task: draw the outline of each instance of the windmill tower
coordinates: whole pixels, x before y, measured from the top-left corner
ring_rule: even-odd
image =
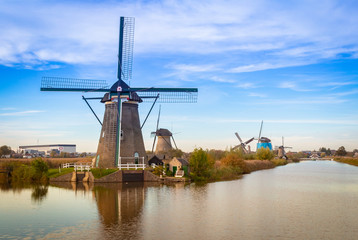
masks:
[[[265,137],[261,137],[262,128],[263,124],[263,122],[262,120],[259,134],[257,141],[258,139],[257,146],[257,150],[263,147],[264,148],[269,148],[267,149],[272,150],[272,146],[271,141],[269,138]]]
[[[160,111],[161,109],[159,107],[159,112],[157,122],[156,131],[151,133],[154,137],[153,145],[152,150],[152,154],[153,152],[156,140],[157,139],[158,139],[156,147],[155,154],[164,153],[165,153],[173,149],[171,142],[172,139],[173,141],[173,142],[177,150],[177,146],[176,144],[172,133],[167,129],[162,128],[158,129],[159,125],[160,115]]]
[[[102,126],[95,162],[95,166],[103,168],[117,167],[121,168],[121,164],[131,163],[136,164],[143,163],[146,156],[141,129],[138,111],[138,104],[142,102],[154,100],[153,106],[156,102],[165,103],[189,103],[196,102],[198,90],[197,88],[165,88],[143,87],[135,88],[128,86],[132,76],[133,47],[134,39],[134,18],[126,17],[120,17],[119,40],[119,46],[117,80],[110,88],[106,81],[100,80],[94,80],[48,77],[43,77],[41,83],[41,91],[60,91],[83,92],[105,92],[104,97],[87,98],[83,98],[94,114]],[[86,100],[101,100],[105,107],[105,114],[102,123]]]
[[[293,147],[288,147],[284,146],[284,137],[282,137],[282,145],[277,147],[278,149],[278,157],[281,158],[288,159],[288,157],[286,155],[285,149],[287,148],[291,148]]]

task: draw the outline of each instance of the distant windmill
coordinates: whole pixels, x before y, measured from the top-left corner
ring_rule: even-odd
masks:
[[[168,129],[160,128],[159,130],[160,111],[160,107],[157,121],[156,131],[151,133],[154,137],[154,139],[152,149],[152,153],[153,153],[156,140],[158,137],[158,141],[156,147],[155,154],[168,152],[169,151],[173,149],[171,142],[172,139],[175,146],[177,150],[178,149],[173,136],[172,131],[171,133]]]
[[[238,149],[236,148],[241,147],[245,154],[246,153],[250,153],[250,147],[249,145],[247,150],[246,147],[246,146],[255,139],[253,138],[255,137],[253,137],[245,142],[243,142],[241,138],[237,132],[235,132],[236,137],[239,139],[240,143],[241,144],[237,145],[231,149],[233,150]]]
[[[288,147],[284,146],[284,138],[282,135],[282,145],[275,148],[279,149],[278,150],[278,156],[279,158],[283,158],[288,159],[288,157],[286,155],[285,149],[291,148],[293,147]]]
[[[93,80],[47,77],[42,77],[41,87],[41,91],[60,91],[83,92],[106,92],[103,97],[91,98],[82,97],[86,102],[102,126],[95,162],[95,166],[105,168],[121,166],[124,163],[138,163],[139,158],[144,159],[146,155],[144,145],[139,118],[138,109],[138,103],[154,99],[153,107],[155,102],[168,103],[187,103],[196,102],[198,90],[197,88],[163,88],[145,87],[133,88],[129,86],[132,75],[133,47],[134,39],[134,18],[128,17],[120,17],[119,42],[119,51],[118,58],[117,81],[110,87],[104,80]],[[101,99],[101,102],[105,104],[105,111],[103,121],[103,125],[86,100]]]
[[[257,146],[257,150],[263,147],[264,148],[270,148],[268,149],[272,150],[272,146],[271,141],[269,138],[265,137],[261,137],[261,134],[263,125],[263,121],[262,120],[259,134],[257,141],[258,140]]]

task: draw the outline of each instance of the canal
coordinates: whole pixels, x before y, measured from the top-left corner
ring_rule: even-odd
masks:
[[[203,185],[189,184],[162,185],[154,183],[108,184],[99,185],[67,184],[44,186],[12,186],[2,183],[0,193],[0,239],[131,239],[338,239],[358,239],[358,168],[353,166],[330,161],[307,161],[252,173],[234,181],[210,183]]]

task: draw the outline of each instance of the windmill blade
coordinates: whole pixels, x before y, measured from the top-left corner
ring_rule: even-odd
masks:
[[[120,17],[119,41],[118,64],[117,79],[125,81],[129,83],[132,77],[133,54],[134,36],[135,17]]]
[[[245,145],[243,144],[241,145],[243,150],[245,154],[248,154],[248,152]]]
[[[195,103],[197,102],[198,90],[197,88],[130,88],[129,92],[130,91],[135,91],[138,95],[145,103],[149,100],[158,96],[158,98],[157,102],[162,103]]]
[[[258,138],[258,142],[260,142],[261,135],[263,123],[263,120],[262,120],[260,129]]]
[[[158,136],[155,135],[152,148],[152,154],[154,152],[154,148],[156,140],[156,137]]]
[[[158,117],[157,121],[156,132],[158,132],[159,122],[160,118],[161,106],[160,104],[159,109]]]
[[[235,133],[236,136],[239,140],[241,144],[243,142],[238,133],[236,131]]]
[[[255,138],[253,136],[252,138],[248,140],[245,142],[243,143],[246,145],[253,141]]]
[[[50,77],[42,77],[41,84],[41,91],[60,91],[83,92],[106,92],[110,91],[110,87],[105,80],[100,80],[80,79],[70,78]]]
[[[241,146],[241,144],[235,146],[231,149],[234,150]]]
[[[176,148],[177,150],[178,148],[174,139],[173,135],[171,136],[174,144]]]

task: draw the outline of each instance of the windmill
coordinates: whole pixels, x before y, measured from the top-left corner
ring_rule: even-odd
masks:
[[[268,149],[272,150],[272,146],[271,141],[269,138],[265,137],[261,137],[261,134],[263,125],[263,121],[262,120],[261,125],[258,138],[257,141],[258,139],[257,146],[257,150],[263,147],[264,148],[270,148]]]
[[[250,139],[244,142],[243,142],[241,138],[237,132],[235,132],[236,137],[239,139],[240,142],[241,143],[232,148],[232,150],[234,150],[238,148],[239,147],[241,147],[244,152],[244,153],[248,154],[246,153],[250,153],[250,146],[248,146],[248,150],[246,149],[246,145],[247,145],[254,140],[254,137],[253,137]]]
[[[150,134],[154,136],[154,139],[152,149],[152,153],[153,153],[156,140],[158,137],[158,141],[156,147],[155,154],[168,152],[169,151],[173,149],[171,142],[172,139],[176,149],[178,149],[172,133],[167,129],[162,128],[158,128],[159,126],[160,115],[160,111],[161,109],[159,107],[159,112],[157,122],[156,131]]]
[[[101,133],[98,145],[95,161],[95,166],[103,168],[117,167],[121,168],[121,164],[131,163],[138,164],[140,158],[144,163],[145,155],[145,151],[139,118],[138,109],[138,104],[142,102],[154,100],[152,108],[156,102],[167,103],[189,103],[196,102],[198,90],[197,88],[166,88],[140,87],[134,88],[129,86],[132,75],[133,47],[134,41],[134,24],[135,22],[133,17],[120,17],[119,36],[119,48],[118,59],[117,80],[111,87],[105,80],[94,80],[51,77],[43,77],[41,83],[41,91],[59,91],[82,92],[105,92],[103,97],[83,98],[102,126]],[[105,111],[102,123],[86,100],[96,100],[100,99],[105,105]]]
[[[275,148],[279,149],[278,150],[278,157],[281,158],[288,159],[288,157],[286,155],[285,149],[287,148],[291,148],[293,147],[288,147],[284,146],[284,138],[282,135],[282,145]]]

